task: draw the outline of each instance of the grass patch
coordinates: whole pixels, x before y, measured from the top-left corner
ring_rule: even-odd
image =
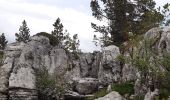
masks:
[[[87,98],[87,100],[94,100],[94,99],[102,97],[106,95],[107,93],[108,95],[107,90],[105,87],[104,89],[100,90],[93,94],[95,96]]]
[[[167,100],[169,95],[170,95],[170,91],[169,90],[164,88],[165,89],[160,89],[160,99],[162,100],[166,99],[164,100]]]
[[[128,94],[129,95],[134,94],[134,86],[132,82],[125,82],[127,83],[117,84],[112,85],[112,89],[113,91],[117,91],[118,92],[122,95]]]
[[[134,94],[134,86],[132,82],[125,82],[127,83],[117,84],[112,85],[112,91],[114,91],[119,92],[122,96],[126,94],[130,95],[129,96],[133,94]],[[93,94],[94,96],[95,97],[91,97],[86,100],[93,100],[98,98],[103,97],[108,94],[107,89],[108,88],[103,88],[105,89],[100,90]],[[138,100],[137,98],[136,100]],[[139,100],[141,100],[140,98]]]

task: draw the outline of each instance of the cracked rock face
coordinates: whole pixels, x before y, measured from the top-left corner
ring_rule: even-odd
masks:
[[[74,85],[76,91],[80,94],[88,94],[92,93],[97,90],[100,82],[105,82],[101,84],[117,82],[120,77],[119,73],[120,69],[117,61],[115,60],[117,55],[120,54],[118,47],[114,46],[111,46],[103,49],[103,53],[99,52],[87,53],[83,53],[79,55],[79,59],[74,59],[74,57],[68,55],[65,50],[58,47],[52,47],[49,43],[48,38],[41,36],[33,36],[28,43],[13,43],[8,45],[5,51],[5,54],[3,64],[0,68],[0,98],[5,100],[9,99],[16,100],[18,99],[23,100],[33,100],[38,98],[36,87],[36,71],[44,67],[46,67],[51,75],[62,75],[66,78],[68,83]],[[75,83],[75,79],[79,79]]]
[[[100,66],[98,75],[100,83],[104,85],[109,85],[109,84],[118,82],[120,78],[120,74],[121,68],[119,63],[116,59],[117,57],[120,53],[119,48],[113,45],[103,48],[102,53],[102,59],[100,63]]]
[[[35,100],[39,97],[37,97],[36,84],[36,76],[35,74],[36,70],[40,69],[45,66],[51,74],[58,72],[58,73],[63,71],[67,66],[67,61],[68,59],[66,54],[64,50],[56,47],[52,47],[49,43],[49,42],[48,38],[40,36],[35,36],[31,38],[31,40],[27,43],[15,43],[8,45],[5,51],[3,66],[0,67],[0,100],[2,99],[7,100],[7,99],[16,100]]]

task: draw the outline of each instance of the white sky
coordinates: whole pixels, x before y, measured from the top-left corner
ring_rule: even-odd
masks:
[[[15,35],[18,31],[19,27],[24,19],[26,20],[31,32],[31,35],[35,34],[39,32],[49,32],[49,33],[53,30],[53,26],[52,25],[59,16],[64,26],[72,36],[74,34],[79,34],[80,43],[80,47],[83,51],[87,51],[87,52],[91,51],[96,50],[94,43],[92,43],[93,36],[94,34],[93,30],[94,31],[91,27],[91,22],[96,22],[96,20],[91,16],[90,1],[92,0],[0,0],[0,33],[5,33],[9,42],[14,42],[15,40]],[[157,4],[158,5],[162,5],[168,2],[170,3],[170,0],[156,0]]]

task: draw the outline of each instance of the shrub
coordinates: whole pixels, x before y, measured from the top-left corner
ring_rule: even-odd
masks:
[[[56,37],[48,33],[44,32],[39,32],[41,33],[37,33],[36,36],[44,36],[48,38],[50,42],[51,45],[54,46],[58,45],[60,43],[58,42]]]
[[[60,81],[63,81],[61,80],[57,80],[55,76],[53,75],[51,75],[49,74],[47,69],[45,69],[47,68],[43,66],[42,69],[38,70],[36,73],[36,85],[38,90],[38,94],[39,100],[61,100],[63,98],[64,94],[64,89],[63,85],[60,85]]]
[[[106,88],[105,88],[103,89],[102,89],[93,94],[95,96],[92,97],[90,97],[86,100],[93,100],[104,96],[108,94],[106,93],[108,93]]]
[[[167,99],[170,94],[170,72],[165,73],[165,76],[164,77],[160,79],[160,98],[162,99],[164,99],[162,98]]]
[[[124,64],[126,60],[124,56],[124,55],[121,54],[117,56],[116,59],[117,60],[121,63],[123,63]]]
[[[118,92],[122,95],[128,94],[129,95],[134,94],[134,86],[132,82],[124,82],[126,83],[118,84],[114,84],[112,85],[112,89],[113,91],[117,91]]]

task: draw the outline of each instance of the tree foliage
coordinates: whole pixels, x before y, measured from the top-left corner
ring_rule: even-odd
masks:
[[[131,1],[127,0],[92,0],[91,3],[92,14],[97,20],[106,22],[107,20],[107,25],[103,25],[101,26],[94,23],[91,24],[93,29],[97,32],[102,33],[102,36],[97,39],[98,41],[99,39],[103,46],[107,46],[111,44],[113,44],[119,46],[123,43],[129,39],[129,33],[135,34],[140,35],[138,34],[143,34],[150,29],[154,27],[159,26],[164,19],[165,16],[159,11],[155,9],[155,2],[152,0],[135,0]]]
[[[21,41],[25,43],[29,40],[30,36],[30,30],[27,25],[26,21],[25,20],[22,22],[22,26],[20,26],[19,31],[20,32],[15,34],[16,38],[16,41],[21,42]]]
[[[54,29],[52,32],[52,35],[55,37],[57,42],[56,41],[57,45],[61,45],[67,50],[71,52],[78,52],[79,48],[79,42],[80,42],[78,38],[78,34],[74,34],[72,38],[71,38],[69,33],[66,29],[65,32],[63,28],[64,28],[64,27],[60,20],[60,18],[58,18],[54,24],[53,23]]]
[[[151,89],[151,91],[152,91],[157,88],[160,89],[160,93],[161,95],[167,95],[165,96],[162,97],[167,97],[168,92],[169,94],[170,92],[170,88],[168,84],[170,84],[170,81],[167,81],[167,80],[169,77],[170,71],[169,69],[170,67],[170,63],[169,58],[170,60],[170,54],[167,53],[169,52],[161,52],[161,54],[160,56],[160,51],[157,49],[156,48],[155,44],[159,42],[160,37],[152,38],[146,38],[145,36],[145,39],[135,40],[137,39],[132,38],[132,40],[135,44],[130,46],[128,53],[130,55],[126,57],[124,55],[125,62],[131,63],[131,65],[137,68],[140,74],[140,78],[141,85],[147,86],[146,87]]]
[[[0,36],[0,49],[3,50],[4,50],[8,42],[6,39],[5,35],[4,34],[3,32]]]
[[[36,84],[38,92],[38,96],[40,100],[63,100],[65,91],[67,88],[66,79],[65,81],[64,75],[56,75],[59,73],[54,74],[50,74],[48,70],[44,65],[41,69],[36,70]]]
[[[60,20],[60,18],[57,18],[57,19],[53,25],[54,26],[54,30],[51,32],[53,36],[55,36],[57,40],[55,41],[57,41],[57,45],[61,44],[59,45],[61,45],[64,40],[66,36],[66,34],[64,34],[63,30],[63,26]]]

